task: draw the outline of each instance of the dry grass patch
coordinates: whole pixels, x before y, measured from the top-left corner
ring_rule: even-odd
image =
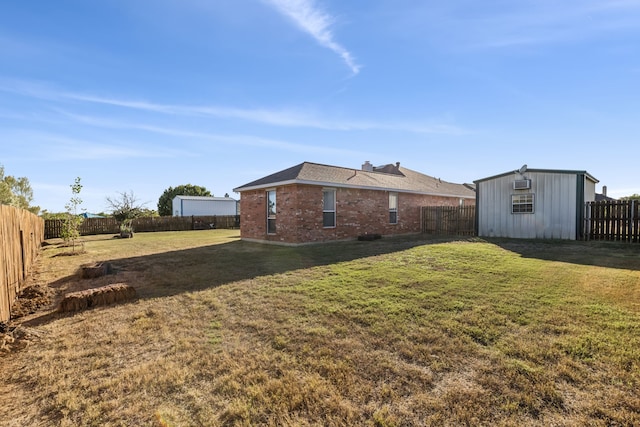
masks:
[[[238,242],[237,232],[213,232],[137,234],[135,239],[113,241],[96,239],[85,242],[87,253],[77,257],[75,266],[96,261],[111,261],[116,271],[113,281],[134,284],[141,298],[133,303],[88,311],[71,316],[53,316],[37,326],[40,338],[24,350],[3,357],[0,419],[15,419],[14,425],[138,425],[161,426],[287,425],[368,426],[436,425],[639,425],[640,310],[637,304],[640,290],[640,255],[627,246],[499,241],[426,241],[416,237],[293,248],[266,246]],[[80,280],[69,257],[51,257],[46,250],[41,271],[59,288],[71,288]]]

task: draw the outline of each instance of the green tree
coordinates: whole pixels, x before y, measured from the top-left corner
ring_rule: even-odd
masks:
[[[63,220],[67,218],[67,216],[66,212],[62,212],[62,213],[58,212],[54,213],[45,209],[40,212],[40,217],[44,220]]]
[[[35,214],[39,214],[40,208],[37,206],[30,206],[33,199],[33,192],[28,178],[24,177],[17,178],[10,175],[5,175],[4,167],[0,165],[0,203],[9,205],[28,210]]]
[[[82,204],[82,200],[79,195],[83,186],[80,184],[81,178],[77,177],[71,186],[72,196],[69,201],[65,206],[66,211],[66,218],[64,219],[61,234],[62,239],[67,243],[71,242],[72,246],[72,251],[75,252],[75,247],[76,241],[80,236],[79,228],[83,221],[83,217],[78,214],[78,207]]]
[[[158,217],[159,215],[157,211],[153,209],[146,208],[142,208],[141,211],[140,217]]]
[[[10,186],[5,180],[4,167],[0,165],[0,204],[13,205],[13,194]]]
[[[633,195],[620,198],[623,200],[636,200],[640,201],[640,194],[633,194]]]
[[[172,209],[172,202],[175,197],[179,195],[194,196],[214,196],[205,187],[189,184],[184,185],[180,185],[176,187],[170,187],[164,191],[164,192],[160,197],[158,203],[158,214],[161,216],[170,216],[173,214]]]

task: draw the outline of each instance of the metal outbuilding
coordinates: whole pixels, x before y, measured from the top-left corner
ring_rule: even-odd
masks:
[[[238,214],[238,201],[229,197],[210,197],[177,195],[172,201],[172,208],[173,216],[226,216]]]
[[[582,170],[566,170],[528,169],[525,164],[520,169],[474,181],[476,185],[476,229],[479,237],[491,237],[558,239],[572,240],[581,238],[585,212],[585,202],[595,201],[595,186],[599,181],[587,172]]]

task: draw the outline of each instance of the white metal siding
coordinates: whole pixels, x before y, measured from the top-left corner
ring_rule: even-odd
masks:
[[[516,174],[504,176],[477,183],[479,192],[478,208],[478,235],[489,237],[568,239],[575,239],[576,225],[576,217],[577,175],[573,174],[541,172],[527,172],[526,177],[531,180],[531,189],[525,190],[513,190],[513,182],[517,179],[522,179]],[[534,194],[534,213],[511,214],[511,194]]]
[[[595,191],[596,183],[593,181],[585,177],[585,190],[584,201],[587,202],[591,202],[595,201]]]
[[[172,216],[182,216],[181,198],[175,197],[172,201]]]
[[[176,196],[173,200],[173,215],[176,216],[176,212],[178,212],[177,216],[209,216],[218,215],[222,216],[235,215],[237,214],[237,201],[232,199],[226,200],[202,200],[183,198]]]

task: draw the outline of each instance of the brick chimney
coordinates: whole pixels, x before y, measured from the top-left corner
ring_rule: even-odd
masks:
[[[374,168],[372,164],[367,159],[362,166],[362,170],[365,171],[369,172],[373,172]]]

